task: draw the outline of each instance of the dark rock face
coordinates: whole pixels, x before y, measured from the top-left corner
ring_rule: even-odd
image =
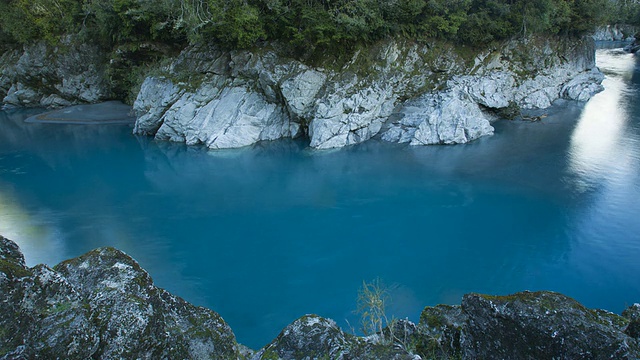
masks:
[[[27,45],[20,51],[8,51],[0,56],[0,97],[3,103],[16,106],[34,106],[57,107],[81,103],[93,103],[106,100],[112,96],[110,80],[106,70],[108,60],[105,52],[95,45],[82,43],[68,36],[64,41],[54,47],[41,42]]]
[[[589,310],[572,299],[560,294],[548,292],[530,293],[526,292],[509,296],[495,297],[472,294],[463,297],[462,308],[470,316],[462,335],[463,358],[472,359],[506,358],[531,359],[553,358],[558,359],[635,359],[639,354],[637,344],[620,331],[619,324],[624,323],[624,319],[617,315]]]
[[[640,340],[640,304],[637,303],[623,311],[622,316],[629,320],[629,323],[624,332],[628,335],[639,340]]]
[[[468,320],[467,314],[463,312],[460,306],[438,305],[434,307],[426,307],[421,314],[420,321],[417,330],[418,334],[416,337],[416,352],[428,357],[439,358],[459,358],[461,355],[461,347],[462,329]]]
[[[431,359],[640,359],[640,304],[632,305],[620,316],[601,310],[588,309],[569,297],[553,292],[523,292],[507,296],[465,295],[460,306],[440,305],[423,309],[418,326],[407,320],[395,320],[381,333],[360,337],[344,332],[333,320],[307,314],[288,326],[268,345],[256,352],[237,343],[233,332],[217,313],[191,304],[154,286],[151,277],[131,257],[113,248],[100,248],[51,268],[44,265],[26,268],[24,257],[15,243],[0,235],[0,360],[19,359],[254,359],[387,359],[408,360]]]
[[[150,277],[130,256],[111,248],[97,249],[78,258],[64,262],[52,269],[42,265],[27,269],[15,243],[0,237],[0,359],[49,358],[86,359],[140,358],[145,359],[236,359],[240,356],[234,334],[218,313],[200,307],[196,307],[154,286]]]
[[[602,310],[592,310],[586,308],[574,300],[561,294],[550,292],[523,292],[507,296],[491,296],[475,294],[468,294],[464,296],[461,306],[447,306],[427,307],[422,314],[419,328],[422,347],[417,349],[421,355],[439,353],[441,357],[459,357],[465,359],[640,359],[640,347],[637,341],[624,332],[630,323],[628,319]]]

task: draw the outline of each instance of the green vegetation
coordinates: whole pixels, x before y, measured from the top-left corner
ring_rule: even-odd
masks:
[[[55,43],[65,34],[80,34],[90,40],[112,48],[126,44],[159,43],[181,46],[200,41],[214,42],[230,48],[244,48],[253,46],[261,41],[276,41],[290,46],[293,51],[304,53],[315,50],[347,49],[357,44],[372,42],[390,36],[403,36],[415,39],[441,39],[477,46],[500,40],[537,33],[554,34],[582,34],[600,23],[613,22],[640,23],[640,3],[636,0],[1,0],[0,5],[0,44],[16,44],[44,40]]]

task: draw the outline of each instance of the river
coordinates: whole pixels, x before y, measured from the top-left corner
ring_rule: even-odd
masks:
[[[298,317],[311,312],[335,319],[344,329],[359,328],[355,302],[361,283],[379,278],[388,286],[391,299],[387,315],[417,321],[422,307],[441,303],[458,304],[464,292],[503,294],[524,290],[553,290],[569,295],[586,305],[618,312],[640,299],[640,65],[638,58],[615,49],[602,49],[597,54],[598,66],[606,73],[605,90],[587,103],[558,102],[540,122],[504,121],[495,122],[496,134],[465,145],[416,147],[373,141],[335,151],[312,151],[304,140],[268,142],[237,150],[214,151],[134,136],[127,125],[70,125],[26,123],[22,120],[43,110],[0,111],[0,233],[20,244],[28,264],[54,264],[101,246],[114,246],[130,254],[151,274],[156,284],[191,302],[218,311],[231,326],[240,342],[257,349],[276,337],[281,329]]]

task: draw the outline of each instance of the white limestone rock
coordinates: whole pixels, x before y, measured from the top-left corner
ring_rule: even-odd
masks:
[[[327,78],[325,74],[319,71],[313,70],[307,70],[289,78],[282,83],[281,87],[281,91],[290,113],[300,118],[306,118],[313,108],[317,95]]]
[[[563,86],[561,92],[562,97],[568,99],[582,101],[587,101],[594,95],[604,89],[601,83],[604,79],[604,75],[596,67],[591,70],[592,71],[580,73]]]
[[[540,39],[518,39],[479,54],[471,64],[446,45],[434,46],[391,40],[356,52],[350,60],[333,70],[312,67],[295,60],[281,57],[275,49],[225,52],[214,48],[190,48],[178,57],[166,79],[152,78],[144,82],[134,108],[138,116],[135,133],[154,135],[159,139],[206,145],[213,149],[251,145],[258,141],[298,136],[306,131],[313,149],[337,148],[360,143],[378,135],[384,140],[414,144],[450,144],[466,142],[494,133],[484,108],[500,109],[515,105],[525,108],[548,108],[556,99],[563,98],[585,101],[601,89],[602,76],[595,66],[594,44],[586,40]],[[177,84],[168,78],[191,73],[189,69],[195,69],[202,78],[196,85]]]
[[[467,143],[482,136],[492,135],[494,131],[487,116],[481,111],[478,105],[463,93],[448,92],[444,93],[428,94],[406,103],[397,109],[382,136],[383,140],[392,142],[407,143],[414,145],[455,144]]]
[[[137,118],[134,130],[134,133],[142,135],[155,135],[162,124],[162,119],[164,114],[178,99],[184,92],[181,88],[175,85],[172,81],[165,78],[147,77],[143,83],[133,106],[133,111]]]
[[[280,106],[269,102],[261,95],[245,87],[225,87],[223,88],[210,88],[206,91],[210,96],[207,101],[199,102],[194,100],[199,94],[187,93],[166,112],[162,119],[163,123],[156,134],[156,138],[162,140],[183,141],[190,145],[203,144],[212,149],[243,147],[264,140],[271,140],[298,135],[299,125],[290,121],[287,115]]]
[[[310,146],[319,149],[330,149],[359,143],[368,140],[379,132],[384,121],[391,115],[394,105],[394,97],[391,87],[369,87],[358,91],[350,96],[343,97],[343,91],[339,90],[321,99],[317,107],[309,127]],[[349,88],[348,84],[345,88]]]

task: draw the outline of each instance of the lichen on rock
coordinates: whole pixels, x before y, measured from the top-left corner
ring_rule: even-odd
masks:
[[[58,107],[84,103],[93,103],[106,100],[112,96],[110,83],[106,71],[106,54],[96,45],[78,42],[74,37],[68,36],[59,44],[55,46],[48,45],[43,41],[27,45],[20,51],[16,50],[9,51],[3,55],[0,64],[0,94],[3,98],[2,103],[15,106]]]
[[[12,263],[13,267],[0,266],[0,353],[0,359],[28,358],[107,359],[115,358],[176,359],[236,359],[240,356],[234,334],[221,317],[213,311],[191,305],[182,299],[156,287],[148,274],[131,257],[113,248],[100,248],[75,259],[66,261],[51,269],[43,265],[28,269],[24,264],[24,260],[15,243],[0,236],[0,262]]]
[[[0,360],[37,358],[94,359],[131,358],[142,359],[250,359],[254,360],[293,359],[387,359],[408,360],[433,359],[640,359],[640,305],[635,304],[624,311],[621,316],[602,310],[588,309],[569,297],[553,292],[525,292],[504,296],[468,294],[463,297],[461,305],[441,305],[425,308],[417,325],[407,320],[392,320],[381,332],[362,337],[345,332],[333,320],[314,315],[305,315],[284,328],[278,337],[257,352],[238,344],[231,329],[217,313],[191,304],[155,286],[149,274],[131,257],[113,248],[100,248],[51,268],[41,264],[28,269],[16,243],[0,236]]]

